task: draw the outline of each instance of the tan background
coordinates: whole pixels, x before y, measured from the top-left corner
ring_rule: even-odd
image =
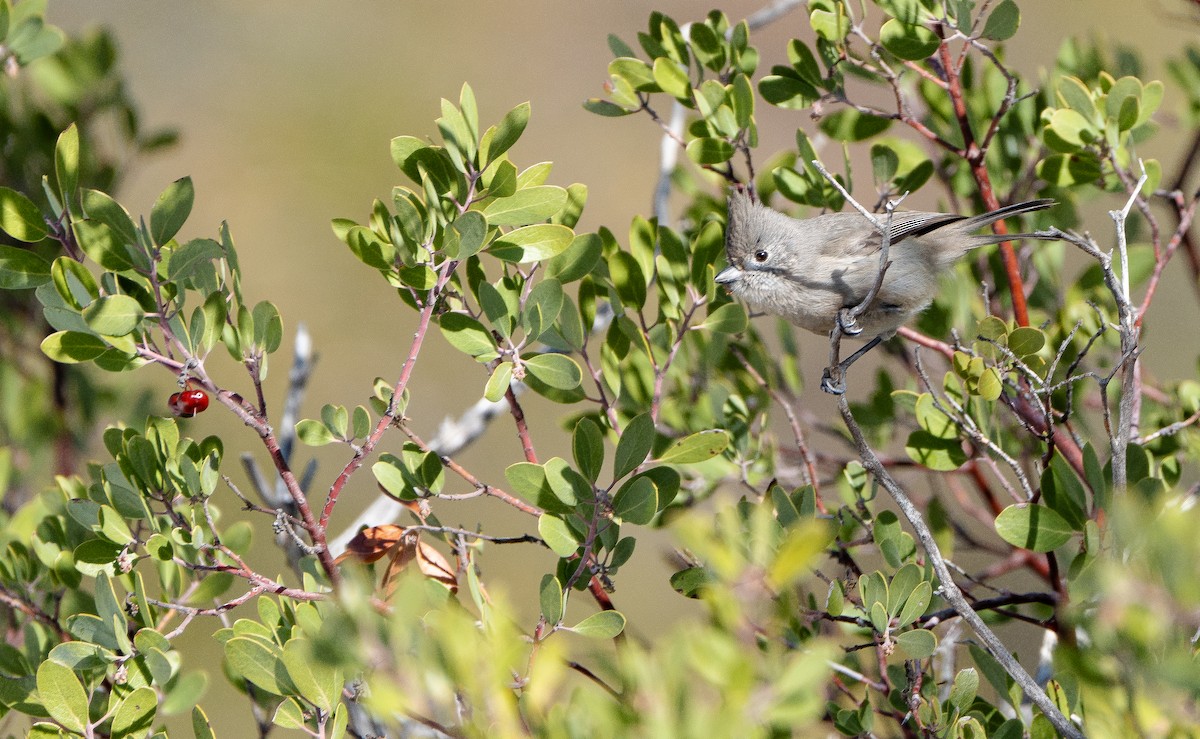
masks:
[[[475,88],[485,126],[521,100],[532,101],[533,121],[512,156],[519,165],[554,160],[553,184],[586,183],[591,191],[581,229],[606,225],[623,235],[633,214],[648,212],[660,140],[647,118],[605,119],[581,109],[584,98],[601,94],[610,55],[604,38],[611,31],[632,43],[651,9],[662,9],[682,23],[702,17],[709,5],[690,2],[476,2],[389,0],[345,3],[283,2],[164,3],[159,0],[108,3],[52,1],[48,19],[72,32],[99,23],[116,29],[130,88],[148,126],[177,126],[182,143],[168,152],[137,162],[119,197],[134,213],[146,213],[163,185],[185,174],[194,177],[198,200],[183,237],[212,236],[221,220],[228,220],[239,245],[248,300],[273,299],[289,332],[302,320],[313,334],[321,358],[305,412],[316,417],[321,402],[363,403],[375,375],[394,381],[412,332],[413,316],[375,274],[357,262],[332,234],[328,222],[337,216],[365,220],[374,197],[389,202],[391,187],[403,180],[390,161],[387,142],[398,134],[434,136],[439,97],[455,99],[464,80]],[[1151,62],[1148,77],[1165,77],[1156,60],[1195,38],[1197,26],[1185,16],[1186,2],[1112,0],[1024,0],[1023,29],[1008,47],[1009,62],[1028,76],[1047,69],[1064,35],[1102,35],[1144,50]],[[444,414],[454,414],[478,397],[485,377],[470,360],[439,345],[436,335],[414,376],[411,416],[428,437]],[[645,536],[631,565],[644,571],[624,575],[615,602],[630,615],[634,633],[642,636],[693,610],[667,587],[663,540]],[[537,579],[552,566],[552,556],[526,548],[490,550],[484,575],[505,580],[517,601],[534,605]],[[1195,320],[1168,321],[1175,334],[1157,344],[1150,319],[1150,362],[1168,376],[1192,375],[1200,330]],[[503,466],[520,457],[511,424],[505,418],[460,460],[484,479],[501,479]],[[440,508],[444,521],[504,534],[524,530],[530,522],[496,504]],[[802,8],[753,38],[763,57],[759,73],[782,60],[789,37],[813,38]],[[223,736],[243,736],[251,724],[240,703],[226,703],[228,687],[210,665],[212,685],[204,703]],[[219,432],[226,440],[230,471],[236,471],[233,450],[260,451],[252,434],[227,417],[211,412],[189,423],[192,436]],[[541,457],[565,453],[553,406],[531,400],[529,413]],[[761,110],[764,152],[790,144],[796,125],[811,126],[806,114]],[[810,384],[803,401],[822,417],[834,408],[813,383],[825,349],[819,338],[800,337]],[[1194,317],[1196,304],[1181,279],[1173,279],[1154,311]],[[348,520],[374,493],[369,471],[364,468],[343,495],[338,521]],[[328,447],[319,451],[318,501],[348,454]],[[268,392],[278,408],[290,340],[274,361]],[[245,376],[225,360],[213,362],[219,381],[246,392]],[[209,644],[215,623],[195,623],[188,632],[193,648]],[[130,378],[138,384],[154,382],[170,393],[171,377],[151,368]],[[761,7],[757,2],[733,2],[724,8],[735,21]],[[1179,97],[1171,84],[1161,118],[1169,123]],[[1102,203],[1089,227],[1097,234],[1109,234]]]

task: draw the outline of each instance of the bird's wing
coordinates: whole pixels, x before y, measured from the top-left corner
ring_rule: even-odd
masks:
[[[952,222],[963,220],[963,216],[951,214],[904,211],[894,213],[890,225],[889,232],[891,244],[896,244],[907,238],[923,235]],[[880,220],[885,220],[886,216],[880,216]]]

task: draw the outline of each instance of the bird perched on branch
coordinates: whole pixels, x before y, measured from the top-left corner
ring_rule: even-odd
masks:
[[[1054,200],[1040,199],[1014,204],[974,217],[932,212],[900,211],[877,217],[882,229],[858,211],[832,213],[797,220],[753,201],[749,195],[735,189],[729,194],[726,245],[728,266],[714,278],[753,309],[779,316],[814,333],[829,335],[839,323],[844,334],[869,339],[868,344],[837,365],[841,373],[860,357],[930,305],[938,290],[938,277],[972,249],[999,242],[1029,238],[1053,240],[1051,235],[1030,233],[1001,235],[974,232],[1002,219],[1051,207]],[[845,389],[830,380],[831,367],[823,381],[823,390],[839,394]],[[890,239],[887,265],[879,262],[885,228]],[[878,284],[878,290],[870,304],[854,315],[855,310]]]

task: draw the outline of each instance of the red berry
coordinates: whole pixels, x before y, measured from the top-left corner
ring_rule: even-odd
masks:
[[[178,417],[192,417],[207,409],[209,402],[209,397],[203,390],[195,389],[191,389],[172,394],[168,400],[168,404],[173,414]]]

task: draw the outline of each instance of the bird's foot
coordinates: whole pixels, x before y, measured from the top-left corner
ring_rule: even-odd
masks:
[[[851,336],[856,336],[862,333],[864,329],[851,314],[851,309],[847,308],[841,308],[838,312],[836,318],[839,327],[844,335]]]
[[[839,366],[838,371],[839,378],[835,381],[833,377],[832,367],[824,370],[820,386],[823,391],[829,394],[836,395],[841,395],[845,393],[846,389],[844,375]]]

